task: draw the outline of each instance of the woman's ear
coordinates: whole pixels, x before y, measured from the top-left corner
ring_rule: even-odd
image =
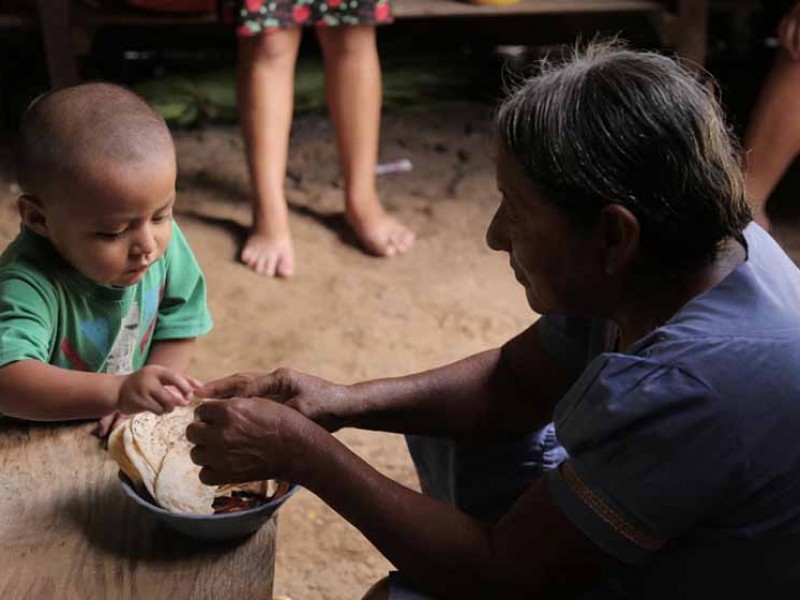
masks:
[[[21,220],[27,228],[44,237],[49,237],[49,230],[46,215],[41,203],[36,197],[28,194],[23,194],[18,199],[17,205]]]
[[[605,273],[609,275],[616,275],[627,270],[636,259],[639,251],[640,235],[640,225],[637,218],[631,211],[619,204],[610,204],[603,208],[600,215],[600,232],[603,237],[603,242],[605,249],[603,260]]]

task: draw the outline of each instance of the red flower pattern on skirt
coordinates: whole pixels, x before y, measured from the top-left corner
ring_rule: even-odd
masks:
[[[295,22],[301,24],[305,22],[310,18],[311,14],[311,8],[307,5],[299,5],[294,7],[293,12],[293,18]]]
[[[377,22],[384,22],[388,21],[391,17],[391,11],[390,7],[388,3],[381,3],[376,6],[375,11],[375,17]]]
[[[356,3],[340,0],[221,0],[222,14],[228,24],[235,26],[237,36],[250,36],[300,25],[332,26],[361,24],[372,25],[390,23],[392,19],[391,0],[360,0]]]

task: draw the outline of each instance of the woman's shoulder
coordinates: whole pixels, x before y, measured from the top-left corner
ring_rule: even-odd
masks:
[[[657,339],[672,343],[665,348],[675,349],[683,345],[693,349],[706,344],[711,348],[767,346],[779,340],[800,341],[800,270],[772,237],[753,222],[745,231],[748,259],[716,286],[691,300],[657,332]]]
[[[787,422],[800,422],[800,371],[795,366],[800,363],[800,335],[749,338],[730,335],[689,336],[661,330],[653,333],[650,341],[636,353],[603,353],[595,358],[556,408],[555,419],[561,430],[584,439],[637,431],[641,424],[664,422],[668,428],[689,429],[696,427],[722,427],[733,431],[758,420],[761,413],[783,415]]]

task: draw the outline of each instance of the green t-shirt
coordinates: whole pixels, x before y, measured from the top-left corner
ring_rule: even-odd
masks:
[[[125,374],[140,369],[146,362],[153,342],[197,337],[210,331],[213,324],[207,307],[205,281],[190,247],[177,224],[173,224],[172,239],[164,255],[150,267],[140,283],[125,287],[106,286],[84,277],[63,259],[46,239],[24,228],[17,237],[0,256],[0,367],[20,360],[33,359],[67,369],[101,373]]]

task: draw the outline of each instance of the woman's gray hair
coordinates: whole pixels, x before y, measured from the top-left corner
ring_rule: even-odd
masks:
[[[635,214],[641,226],[641,241],[646,260],[669,270],[711,261],[724,240],[738,237],[752,217],[746,199],[738,150],[729,134],[713,91],[670,58],[655,53],[631,51],[613,42],[592,44],[560,62],[543,61],[541,72],[511,93],[497,111],[497,129],[502,142],[543,196],[557,206],[578,227],[590,227],[603,207],[616,202]]]

